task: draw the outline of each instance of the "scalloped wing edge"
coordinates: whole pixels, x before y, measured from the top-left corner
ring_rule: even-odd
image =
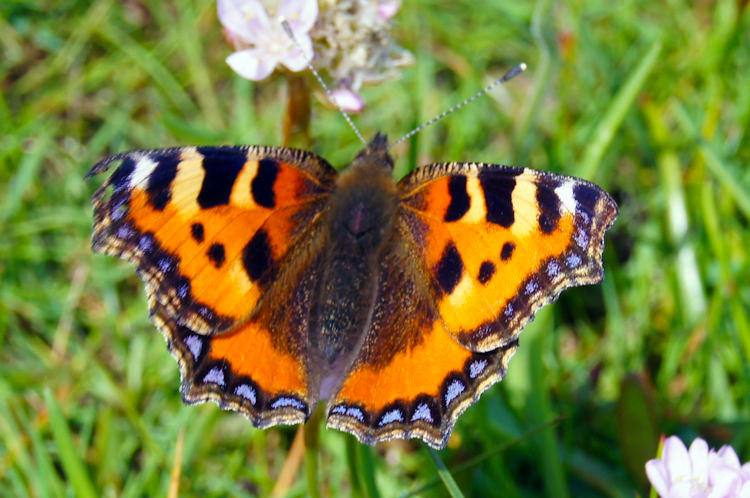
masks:
[[[350,433],[361,443],[371,445],[397,438],[410,439],[415,438],[420,439],[434,449],[443,449],[447,444],[459,417],[466,409],[477,401],[484,391],[504,378],[511,358],[518,348],[517,340],[488,353],[476,353],[467,359],[462,372],[452,371],[443,381],[438,396],[421,395],[409,403],[399,401],[385,407],[377,414],[368,413],[362,406],[342,404],[327,406],[327,427]],[[440,424],[429,423],[439,417]]]

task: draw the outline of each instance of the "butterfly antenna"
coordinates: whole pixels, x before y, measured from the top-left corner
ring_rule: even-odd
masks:
[[[366,145],[367,143],[363,136],[354,123],[350,116],[337,102],[333,95],[331,90],[311,63],[313,57],[310,56],[307,63],[308,68],[314,75],[317,80],[324,89],[329,100],[339,111],[343,116],[346,121],[353,130],[362,143]],[[281,24],[287,35],[304,56],[307,57],[303,48],[299,43],[293,33],[290,26],[286,20],[282,18]]]
[[[471,97],[458,104],[453,106],[426,122],[418,126],[396,141],[389,144],[387,148],[389,149],[408,139],[417,133],[455,111],[479,98],[497,86],[513,78],[525,70],[528,66],[524,63],[520,63],[503,76],[493,82]]]

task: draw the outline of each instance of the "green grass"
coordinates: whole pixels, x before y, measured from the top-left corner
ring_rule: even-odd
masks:
[[[460,418],[452,445],[441,453],[427,453],[420,443],[397,441],[370,449],[333,430],[320,432],[318,473],[321,495],[391,496],[412,491],[435,496],[630,496],[648,493],[642,463],[656,452],[659,433],[706,437],[714,447],[731,443],[744,461],[750,460],[750,97],[750,13],[736,0],[713,2],[487,2],[420,0],[405,3],[395,19],[394,38],[414,53],[416,64],[401,71],[402,79],[363,90],[368,109],[355,119],[367,137],[380,130],[396,137],[471,94],[522,60],[530,70],[493,94],[426,129],[408,147],[397,150],[398,172],[431,161],[482,160],[584,176],[606,187],[619,201],[621,215],[607,237],[603,284],[568,290],[524,331],[507,377]],[[0,5],[0,455],[0,496],[165,496],[182,430],[180,491],[184,496],[267,495],[273,488],[295,434],[294,427],[257,431],[243,418],[209,405],[186,407],[180,402],[178,368],[150,322],[142,286],[129,265],[89,251],[91,212],[89,198],[100,179],[84,181],[83,176],[98,157],[134,148],[227,143],[280,144],[285,99],[283,78],[256,85],[238,78],[222,61],[228,54],[211,0],[132,2],[66,0],[62,2],[9,0]],[[313,149],[336,164],[346,164],[360,145],[339,115],[315,102],[312,121]],[[309,493],[301,467],[288,492],[294,497]]]

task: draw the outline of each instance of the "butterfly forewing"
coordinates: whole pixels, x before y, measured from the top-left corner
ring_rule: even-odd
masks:
[[[595,185],[580,179],[525,169],[478,163],[443,163],[423,167],[403,179],[399,185],[402,192],[402,218],[410,233],[410,242],[421,257],[422,269],[431,281],[437,309],[444,324],[460,343],[474,351],[489,351],[514,341],[523,327],[538,308],[554,299],[565,287],[599,282],[603,276],[601,258],[604,233],[617,216],[617,206],[607,193]]]
[[[250,313],[271,281],[274,270],[322,207],[335,179],[335,171],[323,160],[313,154],[294,150],[258,147],[187,147],[189,148],[134,152],[114,157],[122,163],[94,196],[95,222],[92,244],[95,250],[127,259],[136,265],[146,285],[152,307],[164,307],[171,317],[203,334],[227,328]],[[112,161],[106,160],[93,168],[92,173],[100,172]]]

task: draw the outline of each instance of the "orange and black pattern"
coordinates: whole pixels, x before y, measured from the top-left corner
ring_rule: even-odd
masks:
[[[106,170],[113,161],[121,164],[94,196],[95,222],[92,243],[94,250],[119,257],[135,264],[146,286],[152,318],[163,333],[181,365],[185,402],[213,400],[244,412],[258,425],[301,422],[310,413],[302,341],[296,334],[274,334],[258,314],[260,298],[269,293],[285,267],[290,249],[299,247],[320,212],[335,180],[335,169],[313,154],[289,149],[254,147],[190,147],[151,151],[140,151],[114,156],[94,166],[89,175]]]
[[[353,216],[344,226],[363,226],[358,213],[334,212],[328,203],[343,178],[325,160],[309,152],[274,147],[190,147],[119,154],[97,164],[88,176],[106,171],[113,162],[120,165],[94,195],[93,249],[133,262],[146,287],[152,317],[181,366],[183,399],[188,403],[214,401],[223,408],[243,413],[258,427],[305,422],[324,391],[319,384],[329,368],[311,354],[309,339],[326,259],[333,235],[325,228],[334,216]],[[602,255],[604,234],[617,217],[617,206],[606,192],[588,181],[534,170],[479,163],[442,163],[421,167],[396,184],[389,179],[385,190],[399,193],[387,206],[393,206],[393,228],[374,264],[374,303],[358,344],[327,402],[328,425],[349,432],[370,445],[386,439],[418,437],[435,448],[445,447],[459,415],[505,375],[523,327],[540,307],[552,301],[567,287],[599,282],[603,278]],[[368,148],[367,160],[393,167],[380,135]],[[349,175],[349,185],[361,181]]]
[[[365,443],[396,437],[419,437],[435,447],[444,447],[457,417],[488,387],[504,376],[509,359],[516,350],[520,331],[537,309],[555,299],[565,287],[599,282],[603,275],[601,260],[604,231],[613,223],[618,209],[608,194],[598,187],[582,180],[530,170],[485,164],[448,163],[425,166],[403,179],[399,185],[403,194],[400,215],[407,249],[388,251],[389,255],[417,253],[422,257],[414,271],[396,258],[386,259],[377,306],[367,343],[333,403],[329,420],[332,426],[350,431]],[[427,281],[430,289],[419,290]],[[385,316],[385,327],[378,321]]]

